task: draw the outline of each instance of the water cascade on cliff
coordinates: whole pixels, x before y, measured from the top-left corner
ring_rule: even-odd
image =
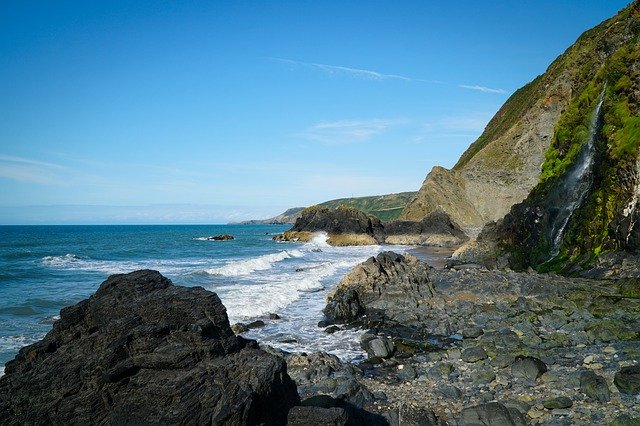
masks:
[[[549,261],[559,254],[563,239],[565,229],[575,210],[581,206],[589,192],[593,178],[593,171],[597,149],[596,142],[602,127],[602,107],[606,86],[604,86],[592,115],[589,131],[589,137],[580,152],[559,183],[552,191],[550,199],[553,207],[550,222],[552,249]]]

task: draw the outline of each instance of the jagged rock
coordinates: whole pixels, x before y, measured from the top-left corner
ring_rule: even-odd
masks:
[[[561,396],[562,397],[558,397],[545,400],[543,403],[544,408],[552,410],[555,409],[564,409],[569,408],[573,405],[573,401],[570,398]]]
[[[314,234],[318,232],[326,232],[329,236],[327,243],[334,246],[351,245],[372,245],[382,243],[384,239],[384,229],[380,220],[374,216],[368,215],[356,209],[342,206],[334,209],[316,206],[304,209],[291,230],[275,237],[274,240],[281,241],[310,241]]]
[[[314,425],[325,425],[329,426],[333,425],[356,426],[364,425],[379,426],[386,426],[387,422],[383,417],[377,414],[369,412],[346,401],[325,395],[317,395],[302,401],[301,407],[295,407],[289,412],[288,425],[297,425],[301,426]]]
[[[526,356],[518,356],[511,367],[511,372],[512,376],[526,384],[534,385],[537,379],[547,371],[547,367],[544,362],[537,358]]]
[[[329,426],[344,426],[348,425],[348,414],[343,408],[335,407],[326,408],[310,406],[297,406],[292,408],[289,412],[287,420],[287,425],[292,426],[324,425]]]
[[[353,269],[341,280],[333,294],[329,296],[327,305],[324,310],[325,315],[332,321],[341,322],[350,322],[358,319],[366,312],[370,310],[396,310],[401,311],[405,307],[415,308],[423,300],[433,296],[433,289],[429,281],[429,266],[410,255],[401,255],[391,252],[385,252],[367,260]]]
[[[615,374],[614,379],[614,383],[620,392],[625,394],[632,395],[640,394],[640,366],[636,365],[634,366],[623,367],[620,371]]]
[[[437,416],[432,410],[426,409],[420,409],[415,407],[411,407],[405,404],[406,405],[401,406],[399,412],[399,425],[406,426],[447,426],[447,422]]]
[[[367,388],[357,380],[362,374],[359,368],[351,364],[340,361],[336,356],[324,353],[312,353],[310,354],[294,354],[286,356],[289,374],[296,384],[301,398],[307,398],[319,394],[323,394],[346,401],[358,407],[373,402],[373,397]]]
[[[253,424],[281,424],[285,422],[288,410],[299,402],[294,383],[287,374],[285,360],[260,350],[255,342],[236,337],[230,327],[225,308],[216,294],[198,287],[188,288],[175,286],[158,272],[145,270],[109,277],[91,297],[61,311],[61,317],[43,340],[22,349],[13,361],[6,363],[5,377],[0,378],[0,424],[46,423],[73,424],[210,423],[236,425]]]
[[[424,217],[421,221],[394,221],[385,225],[385,242],[389,244],[403,244],[448,247],[457,246],[467,240],[468,238],[458,225],[453,222],[447,213],[439,209]]]
[[[607,380],[590,370],[581,373],[580,380],[580,390],[590,398],[602,402],[608,402],[610,399],[610,391],[606,381]]]
[[[526,426],[526,421],[520,412],[513,408],[507,408],[504,404],[494,402],[466,408],[462,410],[461,417],[458,422],[458,426]]]
[[[461,359],[466,362],[470,363],[474,363],[483,360],[487,358],[487,354],[483,348],[479,347],[471,347],[462,351],[461,355]]]
[[[234,238],[232,235],[228,234],[224,234],[220,235],[207,237],[207,240],[224,241],[234,240]]]

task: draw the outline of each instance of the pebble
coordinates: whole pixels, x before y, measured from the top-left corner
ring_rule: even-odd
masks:
[[[585,357],[583,361],[584,364],[590,364],[592,363],[594,359],[593,355],[589,355]]]

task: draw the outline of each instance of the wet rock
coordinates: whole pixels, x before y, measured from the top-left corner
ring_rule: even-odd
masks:
[[[482,347],[471,347],[462,351],[461,356],[462,360],[468,363],[474,363],[482,360],[487,359],[487,354]]]
[[[493,402],[463,409],[457,425],[464,426],[526,426],[526,421],[520,412],[515,409],[510,409],[501,403]]]
[[[399,414],[399,424],[403,426],[447,426],[447,422],[439,418],[432,410],[413,407],[405,404],[400,407]]]
[[[236,323],[232,325],[231,326],[232,331],[236,334],[241,334],[246,332],[250,330],[249,329],[246,324],[242,323]]]
[[[270,313],[269,315],[269,319],[272,320],[280,320],[281,318],[278,314],[274,313]]]
[[[484,333],[481,327],[470,327],[462,330],[462,334],[463,338],[468,339],[474,339],[480,336]]]
[[[620,392],[626,394],[631,395],[635,395],[640,394],[640,366],[638,365],[633,366],[623,367],[620,371],[615,374],[614,379],[614,383]]]
[[[573,401],[570,398],[561,396],[562,397],[558,397],[545,400],[543,403],[544,408],[552,410],[555,409],[564,409],[569,408],[573,405]]]
[[[340,425],[355,426],[360,425],[387,426],[386,420],[380,415],[367,411],[344,400],[335,398],[325,395],[317,395],[306,399],[301,402],[301,407],[296,407],[289,413],[288,424],[291,425]]]
[[[323,331],[328,334],[332,334],[341,329],[337,326],[333,325],[328,327]]]
[[[363,350],[365,350],[370,358],[388,358],[392,356],[394,352],[394,344],[392,340],[387,338],[383,338],[367,333],[366,333],[361,336],[361,346]]]
[[[234,240],[234,238],[232,235],[228,234],[224,234],[220,235],[207,237],[207,240],[224,241]]]
[[[247,324],[246,325],[247,329],[252,329],[261,328],[265,326],[265,325],[264,321],[260,320],[256,320]]]
[[[610,399],[610,391],[605,379],[592,371],[588,370],[581,373],[580,380],[580,390],[591,399],[601,402],[608,402]]]
[[[5,374],[0,380],[0,424],[50,423],[69,424],[137,424],[158,423],[277,424],[285,423],[288,409],[299,402],[295,385],[288,375],[284,360],[259,349],[256,343],[235,336],[229,325],[225,308],[216,294],[197,287],[177,287],[157,272],[147,270],[109,277],[91,297],[61,311],[61,317],[44,339],[21,350],[14,361],[7,362]]]
[[[528,385],[534,385],[538,378],[548,370],[544,362],[537,358],[525,356],[518,356],[511,367],[511,373],[514,378]]]

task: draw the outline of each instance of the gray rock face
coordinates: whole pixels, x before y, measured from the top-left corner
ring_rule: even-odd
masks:
[[[7,363],[4,377],[0,378],[0,424],[46,423],[69,424],[91,424],[208,423],[238,425],[251,424],[281,424],[285,422],[288,410],[299,402],[295,385],[287,374],[285,360],[258,349],[256,343],[235,336],[230,328],[225,309],[216,294],[200,288],[177,287],[157,272],[147,270],[109,277],[89,299],[61,311],[61,317],[43,340],[22,349],[13,361]]]
[[[384,239],[384,229],[380,220],[374,216],[368,215],[354,208],[340,207],[333,209],[315,206],[303,210],[301,215],[296,221],[291,231],[300,232],[311,232],[324,231],[330,234],[365,234],[373,237],[381,243]]]
[[[420,221],[413,221],[399,220],[391,222],[385,225],[386,242],[392,244],[411,244],[420,245],[443,246],[447,247],[460,245],[468,238],[458,225],[453,222],[447,213],[439,209],[428,215]]]
[[[457,425],[466,426],[525,426],[526,422],[521,413],[514,409],[508,409],[505,405],[495,402],[488,403],[473,407],[465,408]]]
[[[429,266],[410,255],[401,255],[391,252],[385,252],[370,258],[350,271],[339,283],[334,293],[330,297],[324,312],[330,321],[339,321],[348,322],[356,320],[369,310],[396,310],[401,311],[405,308],[415,309],[422,301],[433,296],[433,289],[429,281]]]
[[[533,386],[538,378],[548,370],[544,362],[534,357],[517,357],[511,368],[511,372],[514,378],[518,379],[525,383]]]

